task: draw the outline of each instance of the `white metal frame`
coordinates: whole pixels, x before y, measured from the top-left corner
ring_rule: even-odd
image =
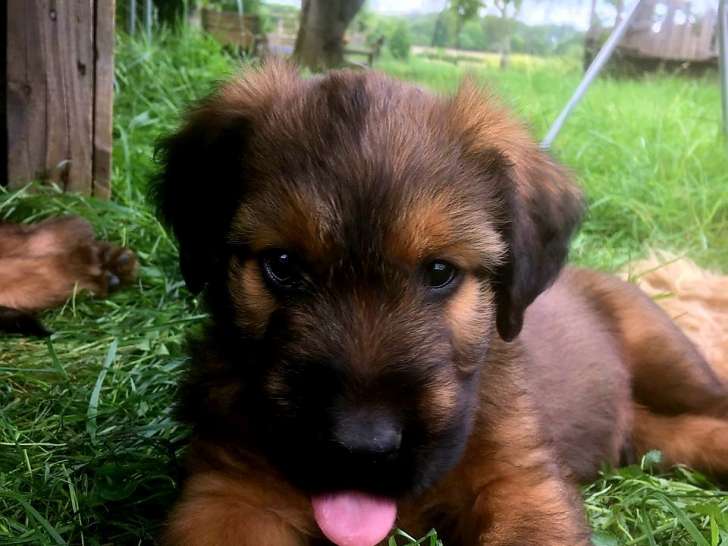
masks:
[[[558,135],[564,124],[573,110],[583,97],[587,90],[609,60],[628,27],[636,12],[641,0],[636,0],[633,4],[622,21],[614,30],[589,67],[584,77],[568,102],[550,128],[546,136],[541,143],[542,148],[549,149]],[[724,134],[728,137],[728,9],[727,0],[720,0],[719,5],[718,37],[719,45],[719,59],[723,122],[722,126]]]

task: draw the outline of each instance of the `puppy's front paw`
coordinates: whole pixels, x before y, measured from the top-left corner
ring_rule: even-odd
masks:
[[[138,269],[138,260],[134,252],[127,248],[115,245],[105,242],[97,242],[100,251],[102,266],[106,273],[108,289],[113,290],[121,286],[127,285],[131,283],[135,280]]]
[[[132,283],[136,277],[138,262],[136,255],[131,250],[103,241],[95,241],[87,245],[80,245],[72,252],[69,261],[69,268],[73,277],[80,287],[89,291],[97,297],[107,297],[109,293],[120,287]]]

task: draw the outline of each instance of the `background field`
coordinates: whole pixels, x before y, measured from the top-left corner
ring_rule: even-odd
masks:
[[[0,192],[0,219],[29,221],[59,213],[78,213],[90,219],[103,237],[129,245],[138,252],[143,264],[138,284],[104,302],[81,296],[43,317],[55,333],[49,342],[6,337],[0,340],[0,544],[152,544],[163,514],[174,495],[185,432],[172,418],[175,384],[184,369],[183,332],[205,319],[196,301],[184,289],[175,262],[175,246],[154,217],[145,199],[146,185],[154,169],[152,153],[155,138],[175,127],[181,107],[239,68],[215,43],[190,31],[180,36],[162,35],[151,45],[121,37],[118,47],[114,161],[114,201],[106,204],[47,191]],[[719,92],[715,75],[695,80],[656,74],[639,80],[607,80],[597,83],[556,142],[554,153],[575,171],[587,190],[591,212],[574,245],[573,261],[613,271],[652,248],[665,248],[690,255],[701,264],[728,270],[728,164],[720,130]],[[597,545],[728,545],[728,499],[697,475],[681,468],[668,477],[646,472],[654,461],[648,459],[640,466],[609,472],[584,491]],[[465,71],[494,88],[531,126],[537,137],[543,134],[580,79],[578,59],[536,59],[522,56],[505,73],[484,64],[451,64],[414,58],[406,63],[384,58],[378,68],[441,92],[452,91]]]

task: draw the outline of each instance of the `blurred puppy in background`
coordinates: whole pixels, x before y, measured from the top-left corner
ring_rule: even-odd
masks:
[[[666,311],[673,320],[699,348],[706,359],[724,382],[728,383],[728,277],[700,267],[690,259],[673,255],[665,252],[653,252],[648,258],[630,263],[622,276],[633,281]]]
[[[84,219],[74,216],[51,219],[32,225],[0,223],[0,332],[17,333],[28,335],[43,336],[49,333],[34,315],[38,312],[64,303],[76,290],[85,290],[97,297],[105,297],[113,290],[122,285],[132,282],[136,275],[137,259],[132,251],[95,238],[92,226]]]

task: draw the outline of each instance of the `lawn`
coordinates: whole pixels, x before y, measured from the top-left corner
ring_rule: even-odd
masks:
[[[142,263],[138,284],[104,302],[80,295],[43,318],[55,333],[48,342],[9,337],[0,339],[0,544],[151,544],[175,492],[186,430],[173,421],[175,385],[185,368],[183,341],[185,330],[199,326],[205,317],[196,300],[186,292],[175,263],[175,245],[155,218],[145,198],[147,183],[154,170],[152,154],[155,138],[176,126],[180,108],[239,67],[212,42],[192,32],[180,37],[165,34],[152,44],[120,38],[118,43],[114,137],[114,202],[104,203],[48,191],[0,192],[0,219],[28,221],[59,213],[78,213],[90,219],[102,236],[137,250]],[[715,75],[700,80],[658,75],[636,80],[598,82],[555,143],[554,153],[575,171],[587,190],[591,211],[571,254],[576,262],[613,271],[652,248],[664,248],[689,255],[702,264],[728,270],[728,164],[720,130],[719,91]],[[728,545],[728,500],[699,475],[681,468],[666,476],[651,472],[654,454],[639,465],[616,471],[606,469],[602,478],[583,490],[598,545]],[[535,135],[542,135],[581,78],[577,59],[553,59],[521,63],[506,72],[478,64],[455,65],[416,58],[407,63],[384,59],[378,68],[444,93],[453,89],[466,71],[490,85],[532,126]]]

